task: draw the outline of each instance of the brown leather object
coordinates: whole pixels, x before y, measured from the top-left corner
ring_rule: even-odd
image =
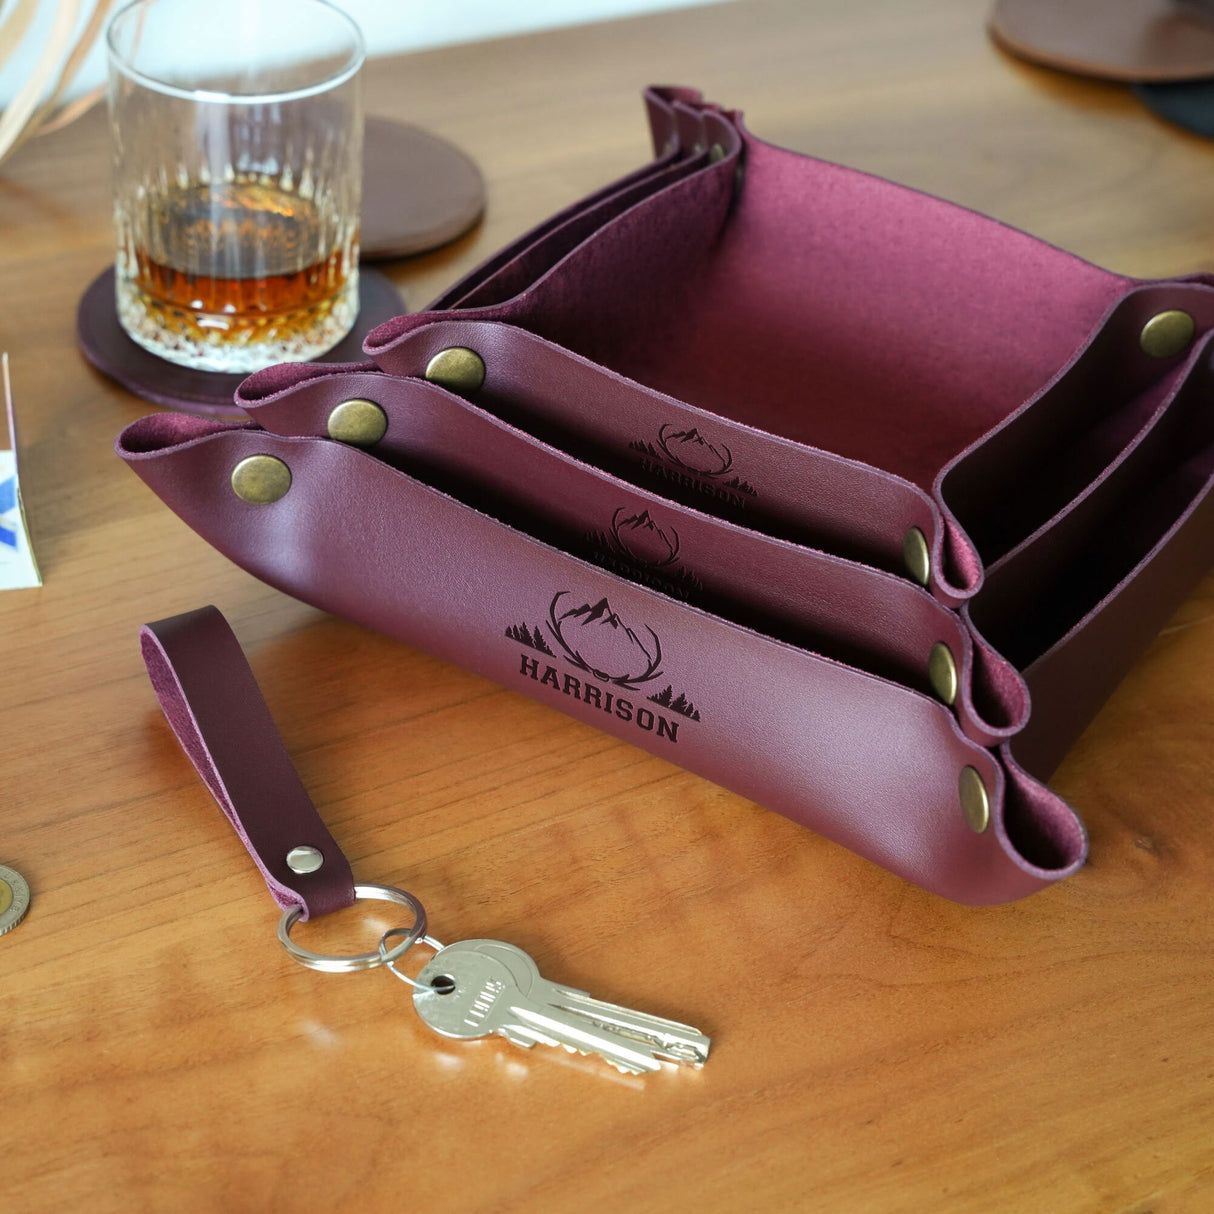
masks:
[[[421,129],[381,117],[368,116],[365,123],[363,200],[359,255],[364,261],[405,257],[428,251],[454,240],[475,225],[485,210],[485,182],[475,163],[454,145]]]
[[[1010,53],[1046,66],[1078,74],[1127,82],[1177,81],[1214,76],[1214,4],[1208,0],[997,0],[988,26],[993,39]]]
[[[1145,82],[1134,85],[1135,96],[1161,118],[1191,132],[1209,139],[1214,139],[1214,78],[1191,81],[1171,82]]]
[[[162,407],[207,416],[244,417],[243,411],[232,402],[235,390],[247,376],[196,370],[161,359],[134,342],[120,325],[115,302],[114,269],[111,265],[88,286],[77,308],[77,341],[83,355],[96,369],[136,395]],[[394,285],[380,272],[364,265],[360,270],[360,312],[350,333],[318,361],[337,363],[362,361],[362,338],[373,328],[404,310],[403,300]]]

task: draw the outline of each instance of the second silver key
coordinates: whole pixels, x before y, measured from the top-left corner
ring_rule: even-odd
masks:
[[[657,1057],[698,1067],[706,1061],[711,1044],[710,1038],[692,1026],[594,998],[583,990],[556,983],[542,976],[530,955],[516,945],[494,940],[463,941],[461,945],[492,956],[510,968],[520,988],[535,1002],[562,1009],[615,1034],[644,1045]]]

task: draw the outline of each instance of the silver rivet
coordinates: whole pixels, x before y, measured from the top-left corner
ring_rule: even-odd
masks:
[[[425,371],[425,379],[460,395],[469,395],[477,391],[484,382],[486,374],[485,364],[476,352],[465,347],[452,347],[439,352],[429,362]]]
[[[926,538],[922,530],[916,526],[912,526],[905,534],[903,541],[903,559],[906,567],[912,578],[922,586],[927,586],[930,579],[930,552]]]
[[[283,498],[290,488],[292,480],[290,469],[286,463],[275,457],[263,454],[246,457],[236,465],[231,474],[231,486],[235,494],[244,501],[253,504],[270,504]]]
[[[296,874],[307,874],[315,872],[322,867],[324,860],[322,853],[316,848],[304,845],[295,847],[288,852],[286,859],[288,867]]]
[[[723,146],[719,143],[714,143],[709,150],[708,159],[710,164],[714,164],[719,162],[724,159],[726,154]]]
[[[988,828],[990,817],[990,805],[988,793],[984,782],[978,771],[973,766],[967,766],[962,769],[959,779],[959,793],[962,811],[969,826],[975,833],[982,833]]]
[[[342,402],[330,412],[327,423],[328,436],[335,440],[357,446],[371,446],[383,438],[388,426],[388,419],[383,409],[373,401],[360,398],[353,398]]]
[[[930,683],[935,693],[944,704],[951,707],[955,702],[958,691],[958,675],[955,659],[949,647],[941,641],[933,645],[929,657],[928,670]]]
[[[1156,315],[1146,322],[1140,334],[1140,344],[1143,351],[1152,357],[1162,359],[1171,358],[1183,352],[1192,341],[1196,328],[1194,318],[1183,310],[1167,310]]]

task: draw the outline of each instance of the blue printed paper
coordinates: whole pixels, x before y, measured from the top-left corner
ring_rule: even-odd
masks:
[[[7,354],[0,359],[0,378],[3,382],[7,421],[8,449],[0,451],[0,590],[36,587],[42,584],[33,554],[22,506],[17,464],[17,443]]]

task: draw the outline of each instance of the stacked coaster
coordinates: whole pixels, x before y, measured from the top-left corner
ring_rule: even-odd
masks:
[[[1214,137],[1214,0],[997,0],[989,26],[994,41],[1014,55],[1055,69],[1129,84],[1148,107],[1170,122],[1207,137]]]

